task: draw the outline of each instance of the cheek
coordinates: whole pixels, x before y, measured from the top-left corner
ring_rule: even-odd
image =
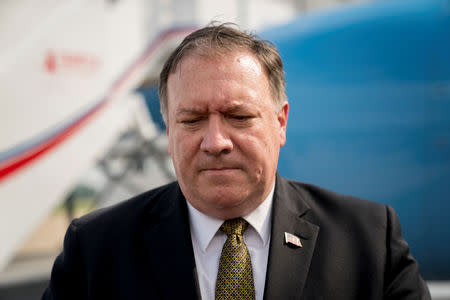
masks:
[[[176,158],[179,161],[187,161],[184,163],[188,163],[190,162],[185,160],[192,160],[193,157],[198,150],[197,141],[194,137],[186,136],[179,136],[176,141],[176,143],[173,143],[173,149],[172,151],[174,152],[172,157]]]
[[[242,152],[244,152],[248,160],[252,162],[253,164],[252,168],[257,169],[265,169],[274,162],[278,160],[279,146],[279,136],[275,135],[273,131],[267,130],[255,132],[247,136],[247,138],[242,141]]]
[[[247,137],[248,139],[249,148],[251,147],[255,151],[256,151],[259,156],[267,155],[268,152],[273,152],[274,146],[279,146],[279,131],[277,131],[275,127],[267,126],[261,126],[248,133]]]
[[[261,165],[265,163],[265,159],[271,147],[268,143],[266,138],[256,133],[252,133],[254,134],[249,134],[239,139],[239,149],[246,159],[250,164],[251,169],[257,169],[261,168]]]

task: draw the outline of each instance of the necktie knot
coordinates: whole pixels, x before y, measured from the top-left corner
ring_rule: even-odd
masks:
[[[233,219],[227,220],[221,225],[220,230],[223,232],[229,237],[232,235],[235,235],[242,236],[248,226],[248,222],[246,221],[242,218],[235,218]]]

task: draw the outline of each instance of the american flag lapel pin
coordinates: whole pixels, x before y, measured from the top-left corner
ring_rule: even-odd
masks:
[[[285,243],[288,245],[296,247],[302,247],[301,241],[300,238],[295,235],[294,235],[290,233],[286,232],[284,233],[285,239]]]

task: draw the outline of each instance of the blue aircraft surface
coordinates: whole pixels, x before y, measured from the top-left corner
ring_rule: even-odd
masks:
[[[399,214],[404,236],[409,243],[413,254],[419,262],[422,275],[429,280],[450,280],[450,0],[403,0],[398,1],[380,1],[348,6],[343,9],[312,15],[306,15],[289,24],[263,32],[262,38],[273,41],[281,53],[285,67],[290,111],[287,143],[281,152],[279,171],[283,176],[319,185],[340,192],[391,205]]]

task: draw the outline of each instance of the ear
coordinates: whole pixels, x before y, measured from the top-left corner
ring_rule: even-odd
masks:
[[[279,123],[280,133],[280,147],[284,146],[284,145],[286,142],[286,134],[287,122],[288,118],[289,106],[288,102],[285,102],[280,110],[277,115],[277,119]]]

